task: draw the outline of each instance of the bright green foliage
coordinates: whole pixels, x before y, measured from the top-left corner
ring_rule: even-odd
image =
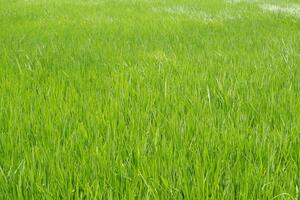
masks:
[[[300,199],[300,1],[220,0],[0,0],[0,199],[209,199]]]

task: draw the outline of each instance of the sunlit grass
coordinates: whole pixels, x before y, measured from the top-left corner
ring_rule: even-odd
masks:
[[[164,1],[148,0],[87,0],[48,0],[20,0],[8,1],[0,0],[0,199],[7,199],[299,199],[300,175],[300,67],[300,22],[298,17],[287,12],[272,12],[262,9],[265,5],[295,7],[298,1],[274,1],[168,0]]]

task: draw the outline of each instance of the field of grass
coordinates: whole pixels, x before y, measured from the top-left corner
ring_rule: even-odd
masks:
[[[0,0],[0,199],[203,199],[300,199],[300,4],[298,0],[107,0]]]

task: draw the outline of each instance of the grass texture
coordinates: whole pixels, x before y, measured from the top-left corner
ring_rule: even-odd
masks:
[[[0,0],[0,199],[205,199],[300,199],[300,5],[298,0],[271,0],[267,1],[251,0],[70,0]]]

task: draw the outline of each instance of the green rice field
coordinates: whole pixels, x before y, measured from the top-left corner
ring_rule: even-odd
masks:
[[[0,199],[7,200],[20,199],[102,199],[106,200],[129,199],[189,199],[202,200],[206,199],[283,200],[300,200],[300,0],[0,0]]]

